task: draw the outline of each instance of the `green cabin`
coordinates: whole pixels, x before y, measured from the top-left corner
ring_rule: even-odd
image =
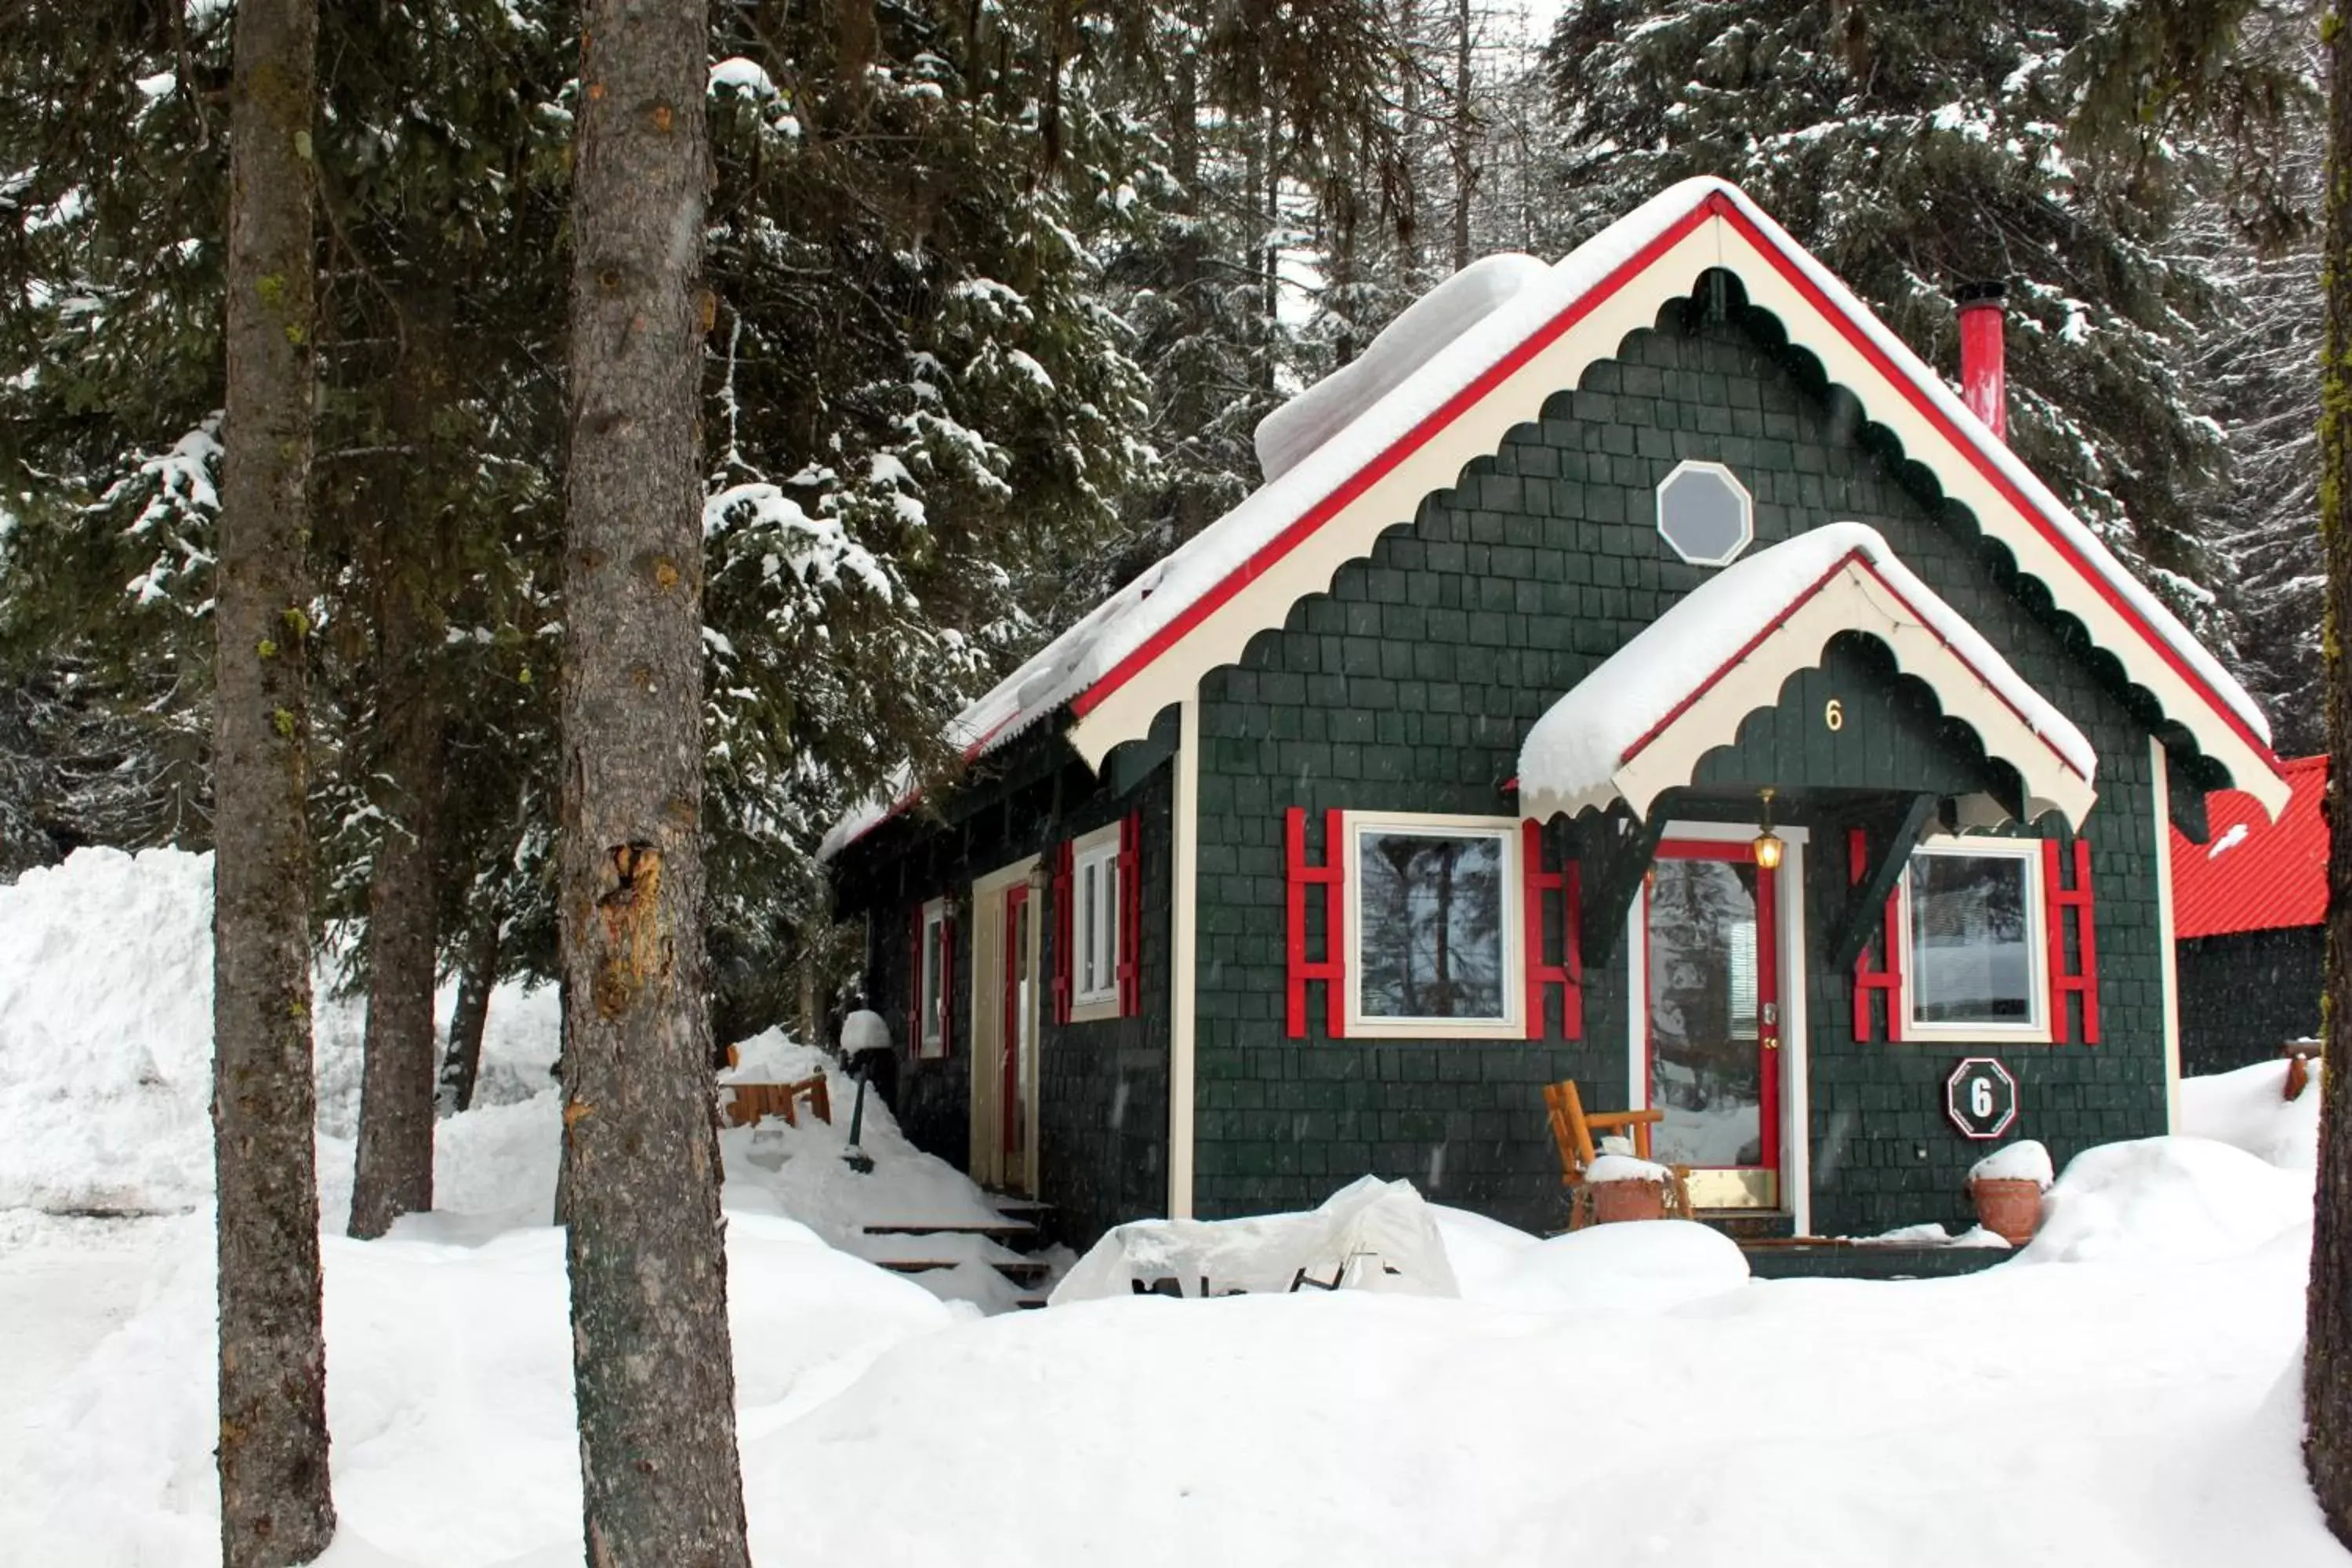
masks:
[[[2088,1144],[2166,1132],[2177,1118],[2180,1050],[2167,822],[2202,841],[2206,792],[2235,787],[2275,816],[2288,795],[2263,716],[2239,685],[2004,445],[1999,300],[1965,300],[1956,392],[1738,189],[1697,180],[1664,192],[1555,266],[1514,257],[1479,262],[1409,310],[1360,358],[1261,426],[1262,488],[1091,613],[958,720],[964,774],[928,798],[909,786],[850,816],[825,845],[840,908],[866,921],[868,998],[897,1036],[896,1112],[911,1137],[992,1187],[1049,1205],[1060,1238],[1082,1247],[1121,1220],[1305,1208],[1368,1171],[1536,1231],[1562,1223],[1562,1179],[1541,1088],[1571,1078],[1591,1110],[1655,1108],[1654,1158],[1689,1167],[1693,1201],[1744,1235],[1859,1236],[1928,1220],[1965,1225],[1967,1169],[2004,1141],[2040,1138],[2060,1163]]]

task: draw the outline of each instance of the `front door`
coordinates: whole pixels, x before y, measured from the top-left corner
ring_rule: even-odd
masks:
[[[1000,1098],[1001,1168],[1008,1185],[1024,1190],[1029,1186],[1030,1089],[1035,1071],[1035,949],[1031,930],[1034,904],[1027,883],[1020,881],[1004,890],[1002,927],[1004,949]]]
[[[1756,866],[1749,843],[1666,839],[1659,846],[1644,894],[1646,1061],[1636,1067],[1646,1105],[1664,1113],[1653,1131],[1653,1157],[1660,1163],[1689,1166],[1692,1201],[1700,1208],[1776,1207],[1780,1205],[1781,1026],[1776,920],[1776,872]]]

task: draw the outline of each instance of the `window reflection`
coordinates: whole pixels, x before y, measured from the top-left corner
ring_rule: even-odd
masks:
[[[1360,1012],[1367,1017],[1496,1020],[1504,1016],[1504,843],[1499,836],[1367,831],[1358,836],[1361,930],[1358,934]]]

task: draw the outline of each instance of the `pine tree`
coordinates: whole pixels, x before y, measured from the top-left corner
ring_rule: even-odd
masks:
[[[310,1037],[306,669],[312,604],[305,572],[312,433],[313,186],[317,16],[314,0],[244,0],[236,11],[227,239],[226,411],[216,599],[215,1010],[214,1125],[218,1217],[219,1412],[223,1560],[231,1568],[306,1563],[328,1547],[336,1529],[328,1464]]]
[[[2217,307],[2210,283],[2173,249],[2173,226],[2195,170],[2167,134],[2182,123],[2168,110],[2088,136],[2084,102],[2114,109],[2142,57],[2119,33],[2155,26],[2140,11],[2058,0],[2024,11],[1964,5],[1887,10],[1763,0],[1579,0],[1562,16],[1549,53],[1568,133],[1554,175],[1569,197],[1552,248],[1565,248],[1677,178],[1709,172],[1740,184],[1933,363],[1955,361],[1954,287],[1992,278],[2010,284],[2011,439],[2023,457],[2201,633],[2221,641],[2228,632],[2216,595],[2202,585],[2218,573],[2198,525],[2224,462],[2219,436],[2184,377],[2188,353]],[[2212,36],[2221,56],[2188,62],[2232,82],[2263,75],[2231,61],[2228,29]]]
[[[708,14],[700,0],[590,0],[584,7],[573,198],[562,744],[561,937],[565,978],[564,1152],[574,1365],[588,1560],[622,1568],[748,1563],[734,1411],[710,1040],[702,946],[702,517],[698,443],[699,357],[715,303],[700,279],[710,153],[706,130]]]

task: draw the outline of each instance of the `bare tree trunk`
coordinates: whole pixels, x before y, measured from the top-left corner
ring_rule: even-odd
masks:
[[[225,1568],[271,1568],[312,1561],[335,1535],[324,1391],[310,975],[310,857],[306,816],[308,593],[304,567],[312,437],[313,187],[309,158],[316,102],[316,0],[241,0],[235,20],[226,294],[226,415],[216,617],[214,1151],[218,1204],[219,1471]]]
[[[2333,0],[2322,29],[2330,54],[2330,136],[2325,225],[2326,334],[2322,364],[2320,523],[2326,567],[2326,696],[2331,772],[2326,804],[2330,827],[2325,1022],[2326,1058],[2307,1314],[2305,1380],[2305,1458],[2311,1483],[2333,1533],[2352,1548],[2352,679],[2344,641],[2352,632],[2352,0]]]
[[[1454,177],[1453,224],[1453,266],[1458,271],[1472,261],[1471,218],[1478,174],[1472,100],[1472,76],[1474,26],[1471,0],[1457,0],[1457,28],[1454,88],[1451,119],[1451,134]]]
[[[496,898],[485,898],[483,909],[475,915],[459,963],[459,978],[442,1074],[442,1086],[447,1092],[453,1110],[470,1110],[478,1087],[488,1013],[496,981],[503,938],[503,915]]]
[[[368,930],[369,999],[350,1236],[381,1237],[399,1215],[432,1208],[436,1037],[434,1017],[437,954],[444,700],[436,678],[451,547],[442,508],[430,482],[416,482],[412,457],[383,460],[362,496],[377,545],[377,680],[381,752],[375,768],[385,826],[371,876]],[[431,451],[433,426],[449,394],[446,360],[449,300],[436,290],[412,290],[403,298],[404,351],[392,387],[392,422],[398,447]]]
[[[564,1150],[576,1391],[588,1561],[601,1568],[748,1565],[735,1426],[701,905],[701,521],[698,424],[699,352],[712,306],[698,279],[710,163],[705,119],[708,22],[705,0],[586,0],[574,173],[559,906],[566,999]]]

